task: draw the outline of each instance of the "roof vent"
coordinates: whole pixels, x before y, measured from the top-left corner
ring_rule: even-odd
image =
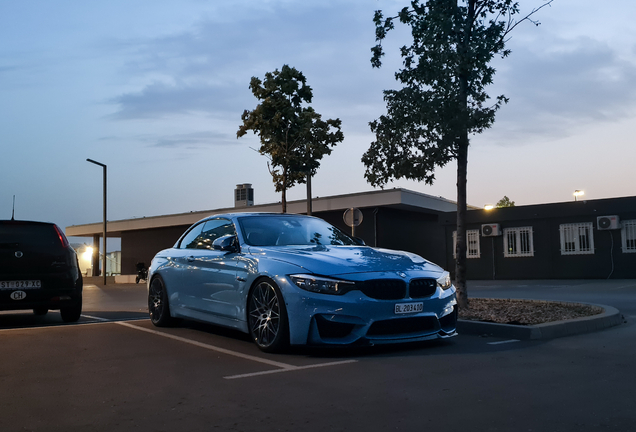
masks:
[[[252,184],[245,183],[236,185],[235,194],[235,207],[245,207],[254,205],[254,189],[252,188]]]

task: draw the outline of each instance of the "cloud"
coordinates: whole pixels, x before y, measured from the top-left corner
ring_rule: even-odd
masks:
[[[127,60],[121,71],[127,90],[108,99],[116,108],[110,118],[115,120],[172,119],[176,122],[190,114],[218,119],[217,127],[229,136],[235,130],[244,109],[252,109],[257,104],[248,87],[250,78],[289,64],[304,72],[314,92],[313,106],[327,118],[341,118],[347,134],[369,134],[368,122],[385,112],[381,90],[399,87],[392,75],[401,65],[397,47],[410,41],[408,33],[396,28],[387,41],[387,56],[381,69],[372,69],[369,60],[374,38],[372,18],[373,10],[387,5],[370,4],[365,1],[314,5],[274,1],[254,6],[251,2],[223,5],[187,29],[153,38],[118,41],[118,49],[126,52]],[[487,140],[505,144],[549,139],[571,135],[590,122],[610,122],[634,113],[636,90],[631,84],[636,77],[636,63],[621,57],[617,48],[585,36],[568,38],[538,31],[533,27],[511,41],[512,56],[494,63],[498,71],[490,94],[505,94],[511,101],[499,111],[493,128],[487,132]],[[171,138],[154,144],[169,146],[177,145]]]
[[[12,72],[16,71],[20,69],[18,66],[0,66],[0,73],[8,72]]]
[[[612,122],[634,115],[636,102],[636,89],[632,84],[636,79],[636,63],[622,58],[619,53],[606,44],[600,43],[586,37],[573,40],[555,40],[545,51],[538,51],[531,46],[515,49],[510,57],[499,63],[501,70],[495,78],[497,85],[491,95],[502,93],[510,98],[510,103],[501,109],[489,138],[509,143],[516,143],[521,137],[525,140],[530,136],[540,139],[568,136],[588,124],[594,122]]]
[[[151,83],[139,92],[133,92],[122,94],[109,101],[119,106],[119,110],[109,117],[113,119],[122,120],[156,118],[179,114],[186,114],[194,112],[223,113],[236,108],[231,90],[226,87],[206,85],[172,85],[161,83]]]
[[[352,2],[338,7],[321,5],[312,7],[300,6],[289,7],[285,2],[267,4],[255,10],[253,6],[223,11],[227,15],[207,17],[189,30],[146,40],[118,41],[118,48],[126,51],[129,59],[121,72],[128,80],[127,88],[137,89],[114,96],[108,101],[117,107],[111,118],[119,120],[132,119],[163,118],[195,112],[205,112],[216,116],[230,113],[237,118],[244,109],[252,109],[256,102],[248,87],[251,76],[263,77],[265,73],[288,63],[305,73],[309,84],[314,90],[314,101],[326,107],[342,109],[343,99],[360,106],[381,99],[381,91],[370,94],[369,83],[392,72],[379,73],[371,69],[369,59],[374,36],[372,20],[373,6],[362,2]],[[324,114],[331,118],[341,116],[336,112]]]
[[[192,133],[169,135],[148,139],[147,141],[151,142],[153,147],[166,147],[170,148],[179,147],[197,148],[204,147],[208,147],[212,145],[237,145],[237,141],[236,136],[230,136],[226,134],[214,132],[195,132]]]
[[[146,134],[129,137],[111,135],[102,137],[98,139],[100,141],[126,143],[133,141],[139,142],[148,147],[159,148],[157,147],[168,148],[192,149],[209,148],[210,146],[229,145],[237,145],[237,136],[215,131],[197,131],[199,132],[168,134]]]

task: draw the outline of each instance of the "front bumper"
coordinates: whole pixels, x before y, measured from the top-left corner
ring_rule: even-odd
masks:
[[[292,283],[284,279],[278,281],[283,290],[288,314],[290,331],[290,344],[295,345],[369,345],[403,343],[452,337],[456,335],[457,305],[454,286],[445,291],[438,289],[432,296],[422,299],[377,300],[367,297],[359,291],[352,291],[342,295],[317,294],[299,289]],[[407,314],[395,314],[395,303],[420,303],[424,303],[422,312]]]

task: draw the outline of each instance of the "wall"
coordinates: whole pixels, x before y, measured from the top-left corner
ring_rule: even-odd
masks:
[[[621,220],[636,220],[636,196],[612,199],[549,204],[498,209],[488,212],[484,210],[467,211],[467,230],[480,229],[482,224],[491,223],[499,223],[502,229],[507,228],[531,226],[533,230],[534,257],[503,257],[504,236],[480,237],[481,257],[467,259],[467,278],[473,279],[573,279],[636,278],[636,253],[622,253],[621,230],[597,230],[597,216],[618,215]],[[593,226],[594,254],[568,255],[561,255],[560,232],[560,224],[591,222]],[[454,271],[455,263],[453,255],[453,237],[455,212],[445,214],[439,222],[444,226],[446,250],[446,266]]]
[[[136,264],[141,261],[149,268],[152,259],[156,253],[164,249],[172,247],[181,235],[190,225],[170,227],[141,230],[126,231],[122,232],[121,239],[122,258],[121,259],[121,271],[123,275],[132,274],[137,274]]]
[[[391,249],[404,250],[415,253],[438,264],[443,266],[445,254],[444,241],[444,234],[439,225],[437,213],[426,213],[386,208],[362,208],[363,218],[362,224],[356,228],[356,236],[362,238],[367,245],[381,247]],[[136,262],[144,262],[148,267],[156,253],[166,248],[172,247],[177,240],[190,225],[172,227],[127,231],[122,232],[121,239],[122,256],[121,269],[123,275],[137,273]],[[352,230],[343,221],[343,210],[314,213],[316,217],[320,217],[350,235]]]
[[[374,208],[362,208],[363,220],[360,226],[356,227],[356,237],[362,238],[367,245],[396,250],[403,250],[415,253],[443,267],[445,260],[444,233],[438,223],[438,212],[428,213],[381,207]],[[343,211],[318,212],[314,215],[319,217],[336,226],[349,235],[351,235],[351,229],[343,222]]]
[[[467,260],[467,274],[469,279],[571,279],[594,278],[636,278],[636,253],[623,253],[621,249],[621,231],[599,231],[596,226],[596,216],[618,215],[623,220],[636,220],[636,197],[537,205],[498,209],[488,212],[481,210],[471,210],[467,212],[467,228],[479,230],[484,223],[499,223],[502,228],[533,226],[534,257],[503,257],[503,236],[491,237],[480,237],[481,258]],[[455,229],[456,213],[420,212],[388,207],[362,208],[363,222],[356,230],[356,235],[364,240],[368,245],[413,252],[453,272],[455,267],[452,234]],[[144,262],[149,267],[152,258],[159,251],[172,246],[190,225],[122,232],[122,274],[136,274],[136,262]],[[595,251],[593,255],[561,255],[559,224],[579,222],[592,222]],[[342,209],[315,213],[350,235],[352,229],[344,224]]]

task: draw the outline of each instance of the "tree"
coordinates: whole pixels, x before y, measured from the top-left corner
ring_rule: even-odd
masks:
[[[374,18],[377,45],[372,48],[372,67],[380,67],[383,54],[382,42],[397,20],[411,28],[413,43],[400,49],[404,67],[394,75],[403,86],[401,90],[384,90],[384,99],[387,105],[387,114],[371,122],[370,126],[376,137],[362,159],[366,167],[365,176],[373,186],[382,186],[392,179],[405,178],[432,184],[435,179],[434,170],[452,161],[457,160],[457,223],[455,279],[460,307],[469,307],[466,283],[466,229],[465,225],[467,172],[469,136],[483,132],[493,124],[496,111],[508,100],[501,94],[489,105],[490,95],[484,90],[493,80],[495,69],[489,64],[495,55],[508,56],[510,51],[505,48],[506,37],[517,25],[527,20],[539,25],[529,17],[554,0],[549,0],[522,18],[514,19],[519,13],[518,3],[511,0],[414,0],[394,17],[384,18],[382,11],[376,11]]]
[[[237,139],[251,130],[260,136],[261,145],[258,151],[270,159],[268,164],[277,192],[282,192],[282,212],[286,214],[287,208],[286,191],[298,183],[306,183],[315,174],[320,165],[322,157],[331,153],[332,147],[344,139],[341,129],[341,119],[322,120],[321,116],[312,107],[303,105],[312,101],[312,90],[306,83],[306,77],[295,68],[284,65],[281,69],[266,73],[263,81],[256,77],[251,77],[250,86],[253,94],[260,102],[253,111],[245,110],[241,117],[243,123],[237,132]]]
[[[499,200],[495,206],[496,208],[513,207],[515,206],[515,202],[510,200],[507,196],[505,196],[500,200]]]

